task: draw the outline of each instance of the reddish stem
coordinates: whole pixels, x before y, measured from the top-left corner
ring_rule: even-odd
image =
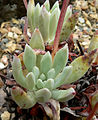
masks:
[[[29,44],[29,38],[27,34],[28,22],[27,18],[25,18],[25,19],[24,32],[23,33],[25,37],[26,42]]]
[[[54,58],[54,56],[58,48],[60,35],[63,24],[64,19],[67,8],[68,4],[69,4],[69,0],[65,0],[63,1],[63,5],[61,11],[61,12],[58,23],[55,37],[54,42],[54,46],[53,44],[54,48],[54,49],[52,53],[52,58]]]
[[[95,115],[98,110],[98,102],[97,102],[93,109],[90,113],[88,117],[87,116],[87,120],[92,120],[93,116]]]
[[[23,0],[26,10],[27,10],[27,0]]]

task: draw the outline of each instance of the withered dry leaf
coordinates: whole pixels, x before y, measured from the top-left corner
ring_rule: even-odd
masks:
[[[85,20],[87,25],[91,28],[92,27],[90,21],[86,18]]]
[[[19,21],[13,18],[12,17],[12,22],[16,24],[19,24]]]
[[[4,22],[1,24],[1,28],[3,28],[6,24],[10,24],[9,20],[8,22]]]
[[[3,87],[4,84],[0,76],[0,88]]]
[[[8,33],[8,30],[4,28],[0,28],[0,32],[3,34]]]

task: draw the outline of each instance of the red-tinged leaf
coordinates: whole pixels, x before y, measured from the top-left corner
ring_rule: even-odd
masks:
[[[22,114],[22,109],[19,107],[17,107],[17,112],[20,114]]]
[[[31,110],[30,113],[32,116],[37,116],[38,114],[38,112],[39,104],[37,104],[33,107],[32,108]]]
[[[87,108],[85,107],[80,106],[78,107],[70,107],[71,110],[80,110],[84,108]]]
[[[62,85],[59,89],[65,90],[71,88],[71,87],[75,89],[76,87],[76,85],[69,85],[71,84],[68,85],[64,84],[66,85]]]
[[[36,105],[32,107],[30,111],[30,115],[34,116],[38,116],[39,112],[39,111],[43,111],[42,112],[44,116],[46,114],[44,108],[41,104],[34,104]]]

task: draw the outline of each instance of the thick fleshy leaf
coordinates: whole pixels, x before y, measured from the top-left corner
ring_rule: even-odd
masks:
[[[64,68],[62,72],[58,74],[56,78],[54,79],[55,85],[54,83],[54,88],[60,87],[61,85],[66,84],[66,82],[70,76],[72,72],[72,66],[68,66]]]
[[[39,78],[43,81],[47,79],[46,78],[45,74],[42,73]]]
[[[47,102],[51,97],[51,92],[46,88],[44,88],[39,90],[35,93],[37,101],[40,102]]]
[[[49,0],[46,0],[44,4],[45,7],[48,12],[50,9],[50,5]]]
[[[28,22],[30,26],[32,31],[34,30],[34,11],[35,5],[34,4],[34,0],[29,0],[27,11],[27,14]]]
[[[50,11],[51,14],[55,9],[55,8],[59,8],[59,2],[57,0]]]
[[[24,53],[23,58],[24,63],[28,71],[30,72],[34,69],[33,68],[36,64],[36,55],[32,48],[28,45],[26,44]]]
[[[70,88],[66,90],[53,90],[52,93],[52,98],[61,102],[65,102],[73,98],[75,95],[76,94],[74,89],[72,88]]]
[[[60,38],[60,42],[61,42],[68,39],[68,38],[72,32],[72,31],[74,28],[77,21],[77,15],[79,14],[75,14],[73,15],[65,22],[64,23],[61,31]]]
[[[40,72],[45,74],[45,76],[50,69],[51,69],[52,63],[52,58],[50,54],[50,52],[48,52],[44,55],[43,56],[40,63]]]
[[[70,65],[71,67],[72,65],[72,72],[70,76],[66,82],[66,84],[70,84],[70,83],[74,82],[79,79],[87,72],[90,67],[92,62],[94,59],[95,53],[96,55],[96,50],[93,51],[83,56],[81,56],[75,59]]]
[[[54,79],[50,79],[52,78],[48,79],[45,83],[44,88],[47,88],[51,90],[52,88],[53,90],[54,84]]]
[[[53,68],[49,70],[47,74],[47,79],[52,78],[54,79],[55,77],[55,70]]]
[[[38,67],[36,66],[33,67],[33,71],[35,78],[35,83],[38,78],[40,73],[40,72]]]
[[[39,30],[39,29],[36,28],[32,35],[32,37],[30,41],[30,45],[32,49],[38,49],[45,50],[44,42],[41,34]]]
[[[36,54],[36,65],[40,70],[40,63],[43,56],[43,55],[38,54],[37,56]]]
[[[88,52],[90,52],[95,49],[98,48],[98,34],[96,34],[90,42],[89,49],[88,47]]]
[[[27,88],[26,87],[26,83],[24,75],[23,75],[21,63],[19,58],[15,56],[13,60],[12,67],[13,75],[17,83],[23,87]]]
[[[28,93],[27,93],[20,88],[16,86],[12,88],[11,92],[13,100],[19,105],[17,106],[19,106],[24,109],[26,109],[30,108],[36,104],[36,100],[34,94],[33,96],[33,92],[32,94]]]
[[[40,89],[44,87],[44,84],[42,80],[40,79],[38,79],[37,82],[37,88]]]
[[[50,15],[44,6],[43,5],[42,9],[39,19],[39,29],[42,35],[44,42],[47,41],[48,41],[49,37],[49,25],[50,19]]]
[[[30,92],[31,91],[34,89],[35,85],[35,77],[33,73],[34,72],[31,72],[27,74],[26,79],[27,88]]]
[[[34,9],[34,29],[39,27],[39,17],[41,9],[40,4],[39,6],[39,2]]]
[[[72,5],[69,5],[67,8],[66,15],[65,13],[64,24],[72,15]]]
[[[56,8],[55,9],[51,14],[50,17],[50,23],[49,32],[49,36],[50,40],[53,40],[54,39],[56,30],[59,17],[60,13],[59,15],[60,11],[60,9]]]
[[[53,65],[53,67],[55,70],[56,75],[62,71],[67,62],[68,58],[68,46],[66,44],[64,47],[57,52],[54,58]]]

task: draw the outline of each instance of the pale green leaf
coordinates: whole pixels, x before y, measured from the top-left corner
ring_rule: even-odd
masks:
[[[68,58],[68,46],[66,44],[64,47],[59,50],[56,54],[54,58],[53,65],[53,67],[55,70],[56,75],[62,71],[67,62]]]
[[[23,57],[23,61],[28,71],[31,72],[32,71],[34,66],[36,66],[36,55],[34,51],[30,46],[26,44],[26,45]]]

